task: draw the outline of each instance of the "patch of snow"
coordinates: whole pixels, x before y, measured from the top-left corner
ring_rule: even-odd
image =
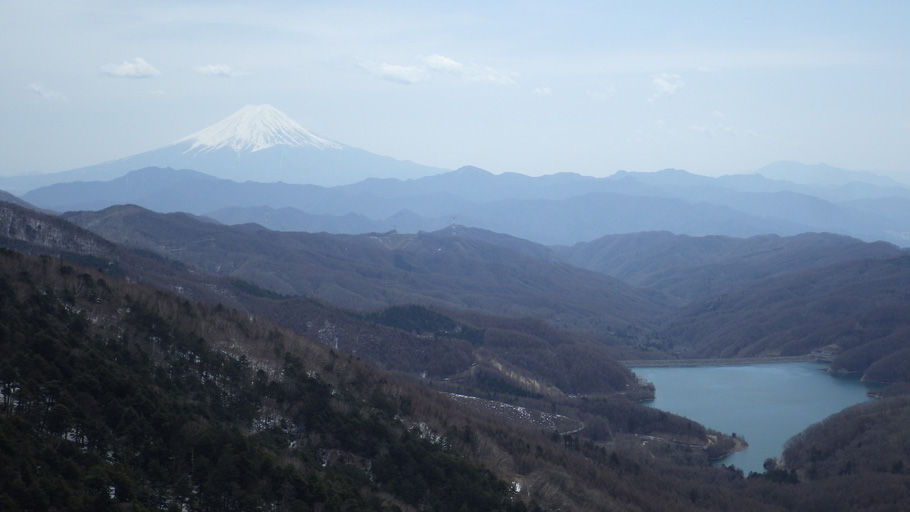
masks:
[[[426,440],[433,444],[448,447],[448,442],[444,436],[433,431],[430,426],[423,422],[415,423],[408,429],[412,432],[415,432],[421,439]]]
[[[282,112],[270,105],[247,105],[227,118],[176,142],[179,143],[189,142],[193,143],[185,152],[199,151],[197,152],[211,151],[228,147],[237,152],[253,152],[279,145],[298,147],[310,146],[319,149],[341,149],[342,145],[315,135],[302,127]]]

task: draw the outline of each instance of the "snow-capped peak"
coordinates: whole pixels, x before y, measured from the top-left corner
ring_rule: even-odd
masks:
[[[192,144],[187,151],[209,151],[229,147],[238,152],[243,151],[254,152],[277,145],[298,146],[309,146],[321,149],[338,149],[342,147],[340,144],[317,136],[302,127],[283,113],[270,105],[248,105],[223,120],[178,141],[178,143],[191,142]]]

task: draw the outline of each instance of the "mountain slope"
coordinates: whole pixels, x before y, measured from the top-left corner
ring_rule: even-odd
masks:
[[[617,510],[633,505],[636,509],[722,510],[735,499],[755,510],[775,510],[725,485],[700,484],[692,475],[683,483],[631,452],[611,450],[512,423],[428,389],[398,379],[245,313],[195,303],[62,261],[0,252],[0,346],[7,357],[0,364],[0,503],[4,510],[225,510],[434,510],[523,511],[529,509]],[[713,488],[713,495],[696,507],[682,504],[691,484]],[[718,470],[705,469],[708,480]]]
[[[3,394],[0,436],[7,448],[0,452],[0,504],[16,511],[27,495],[68,510],[95,510],[119,503],[135,507],[237,510],[294,498],[298,509],[313,509],[327,500],[335,506],[368,510],[404,504],[432,509],[524,510],[509,487],[475,464],[483,463],[507,479],[521,482],[521,499],[540,501],[547,509],[610,510],[632,502],[644,508],[665,508],[690,488],[661,475],[659,469],[637,462],[640,455],[606,451],[588,441],[582,444],[527,423],[510,421],[375,371],[351,358],[280,329],[249,314],[188,302],[182,297],[130,283],[56,259],[23,256],[5,250],[0,256],[0,346],[9,357],[0,367]],[[645,434],[668,435],[663,426],[706,440],[702,426],[615,397],[611,402],[579,401],[577,408],[597,408],[616,417],[616,436],[633,424]],[[732,489],[717,487],[717,497],[711,508],[730,502]],[[592,431],[612,436],[609,426],[596,430],[593,413],[584,413]],[[550,329],[540,332],[563,346],[570,341]],[[517,329],[487,318],[485,328]],[[535,411],[511,406],[525,416]],[[397,323],[385,313],[379,322]],[[57,370],[68,377],[59,382]]]
[[[279,293],[314,296],[345,307],[367,309],[405,303],[427,304],[456,309],[475,309],[508,316],[536,316],[562,327],[586,329],[628,336],[664,308],[658,298],[637,291],[612,278],[469,237],[460,236],[457,228],[438,232],[413,235],[339,235],[275,232],[255,225],[222,226],[204,222],[184,214],[158,214],[136,207],[115,207],[99,212],[66,213],[65,218],[119,243],[149,249],[217,274],[238,277]]]
[[[200,131],[181,139],[177,143],[190,143],[187,153],[198,153],[214,151],[228,147],[236,152],[255,152],[279,145],[294,147],[312,147],[318,149],[341,149],[341,144],[316,136],[302,127],[283,113],[269,105],[248,105],[225,119]]]
[[[883,242],[869,243],[843,236],[823,233],[809,233],[787,237],[768,235],[745,238],[714,236],[694,237],[663,232],[652,232],[624,235],[611,235],[570,247],[555,247],[556,252],[569,263],[618,278],[636,287],[656,289],[684,301],[704,299],[750,285],[764,279],[822,267],[840,262],[859,259],[896,257],[902,253],[899,248]]]
[[[3,190],[0,190],[0,202],[5,202],[15,204],[27,208],[34,210],[38,210],[38,208],[23,200],[18,197]]]
[[[584,392],[597,393],[626,392],[637,386],[635,378],[627,368],[615,362],[603,346],[604,340],[557,331],[541,322],[528,320],[512,321],[488,315],[457,320],[461,313],[454,310],[443,315],[417,306],[385,311],[399,311],[396,322],[377,322],[372,315],[365,316],[311,299],[278,296],[234,278],[209,276],[192,267],[150,253],[121,247],[62,219],[26,210],[13,205],[0,203],[0,246],[37,254],[48,254],[100,268],[111,274],[176,291],[185,297],[247,309],[330,346],[358,356],[386,370],[434,379],[448,379],[464,372],[472,373],[458,380],[461,391],[497,393],[496,386],[518,389],[547,389],[556,395]],[[432,318],[435,326],[400,325],[400,320]],[[571,354],[584,351],[586,364],[583,368],[571,361]],[[574,372],[559,372],[568,365],[576,366]]]
[[[438,395],[431,396],[324,347],[245,314],[189,302],[169,294],[126,283],[96,272],[5,251],[0,257],[0,346],[6,356],[0,366],[0,440],[0,502],[5,510],[61,509],[72,510],[142,509],[249,510],[262,508],[383,510],[404,505],[437,509],[525,510],[507,483],[469,459],[471,446],[453,439],[448,449],[428,435],[440,426],[432,416],[448,409],[456,430],[463,417],[455,404]]]
[[[741,290],[709,299],[685,309],[661,331],[662,348],[689,357],[721,357],[807,354],[815,350],[833,356],[831,370],[857,373],[872,381],[908,381],[910,352],[906,339],[910,332],[910,258],[905,255],[894,258],[851,261],[768,279]]]
[[[883,474],[904,474],[910,461],[910,446],[903,438],[910,416],[910,396],[902,395],[855,405],[831,416],[807,429],[788,441],[784,454],[784,467],[795,472],[805,480],[816,480],[833,477],[838,475],[865,472]]]

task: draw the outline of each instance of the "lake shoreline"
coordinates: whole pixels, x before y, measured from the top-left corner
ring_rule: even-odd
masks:
[[[849,406],[868,400],[869,385],[856,379],[844,379],[823,371],[825,365],[812,356],[795,363],[792,358],[774,361],[765,358],[726,360],[674,360],[661,362],[665,367],[632,368],[640,378],[654,383],[656,394],[649,406],[691,419],[715,431],[733,433],[749,445],[736,446],[726,441],[711,454],[712,463],[736,466],[746,472],[763,472],[765,459],[779,457],[787,440],[813,424]],[[672,364],[682,362],[687,365]]]
[[[825,363],[830,362],[809,354],[800,356],[780,356],[758,357],[732,358],[675,359],[633,360],[618,361],[630,368],[661,367],[687,367],[710,366],[731,366],[769,364],[810,362]]]
[[[748,442],[743,437],[731,437],[733,441],[733,446],[729,450],[718,456],[708,459],[713,464],[717,464],[722,463],[726,459],[735,453],[743,451],[749,448]]]

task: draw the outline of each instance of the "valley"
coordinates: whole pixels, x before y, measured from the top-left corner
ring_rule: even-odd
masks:
[[[0,203],[0,336],[0,455],[4,461],[3,507],[18,511],[29,500],[56,509],[273,510],[884,510],[910,503],[904,461],[910,462],[902,421],[910,369],[910,272],[904,208],[910,189],[866,174],[823,168],[831,176],[867,182],[796,183],[780,176],[819,171],[816,167],[780,162],[749,175],[710,178],[676,170],[592,178],[566,172],[535,177],[466,167],[447,172],[372,155],[313,134],[269,106],[247,108],[166,148],[60,174]],[[343,183],[277,180],[332,166],[368,166],[375,177]],[[882,400],[864,403],[870,385]],[[190,164],[213,174],[162,165]]]
[[[172,295],[248,312],[306,339],[333,358],[345,353],[430,402],[453,397],[468,424],[487,421],[489,438],[473,439],[456,451],[505,479],[520,482],[522,503],[545,508],[564,502],[590,510],[604,509],[547,476],[554,466],[573,475],[571,486],[622,481],[627,470],[633,473],[625,498],[642,503],[681,503],[672,495],[680,489],[701,488],[714,496],[696,507],[714,509],[733,497],[772,510],[797,498],[775,480],[802,479],[801,503],[829,496],[828,476],[810,481],[792,447],[771,470],[754,461],[740,463],[760,477],[727,480],[710,462],[743,449],[743,440],[639,403],[654,398],[655,388],[626,367],[668,366],[735,365],[747,362],[789,362],[828,357],[832,371],[860,372],[870,381],[907,382],[910,374],[901,372],[903,319],[904,251],[892,245],[827,234],[741,238],[676,236],[665,232],[615,235],[572,247],[543,245],[495,232],[455,225],[435,232],[350,235],[272,231],[256,225],[230,225],[184,213],[159,213],[132,205],[53,216],[7,202],[0,211],[4,247],[65,258],[103,270],[109,275],[167,288]],[[415,435],[451,442],[451,405],[442,405],[435,424],[426,421],[429,408],[414,414]],[[339,468],[378,460],[355,449],[311,438],[313,449]],[[275,355],[249,353],[242,329],[229,336],[233,350],[260,368]],[[524,459],[505,425],[519,437],[539,436],[536,463]],[[644,496],[642,471],[672,491]],[[562,465],[570,453],[581,465],[572,470]],[[418,499],[399,489],[393,502]],[[572,472],[581,468],[601,474],[595,478]],[[852,476],[859,481],[872,475],[863,469]],[[723,424],[708,418],[707,427]],[[657,394],[670,385],[658,383]]]

